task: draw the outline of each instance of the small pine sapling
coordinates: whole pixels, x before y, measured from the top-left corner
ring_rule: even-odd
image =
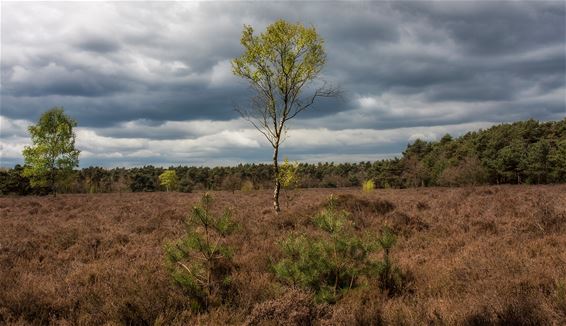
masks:
[[[222,216],[215,216],[210,210],[213,198],[205,192],[199,204],[193,207],[189,218],[185,223],[187,231],[184,237],[167,245],[165,249],[167,266],[175,282],[183,288],[189,296],[194,310],[198,311],[207,310],[213,304],[218,302],[230,281],[230,275],[232,268],[232,250],[226,243],[226,237],[235,230],[236,225],[232,220],[230,212],[226,210]]]
[[[381,233],[377,240],[377,245],[383,249],[383,258],[382,262],[378,263],[376,269],[379,281],[380,288],[385,291],[391,296],[393,296],[399,293],[406,287],[408,280],[408,275],[402,272],[398,267],[393,265],[390,255],[391,250],[396,243],[396,237],[392,230],[387,226],[383,226]]]
[[[293,285],[311,289],[316,293],[316,297],[319,301],[336,302],[342,294],[357,286],[360,277],[368,274],[373,266],[369,260],[369,254],[377,248],[372,242],[362,239],[354,234],[352,224],[348,219],[348,212],[336,210],[335,199],[332,195],[327,207],[314,217],[312,221],[323,232],[319,238],[312,238],[301,235],[294,235],[282,241],[280,245],[284,258],[275,264],[272,269],[280,280]]]

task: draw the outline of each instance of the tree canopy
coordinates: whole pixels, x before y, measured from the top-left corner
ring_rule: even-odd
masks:
[[[42,114],[37,124],[29,127],[28,129],[31,135],[32,146],[26,146],[23,152],[25,163],[23,171],[23,176],[29,177],[31,186],[35,188],[48,186],[51,192],[55,195],[57,184],[78,165],[78,158],[80,151],[75,148],[75,134],[73,129],[77,124],[73,119],[64,114],[63,108],[55,107]]]
[[[165,186],[167,191],[173,190],[176,188],[177,182],[177,178],[176,171],[171,169],[164,171],[163,173],[159,175],[160,184],[164,186]]]

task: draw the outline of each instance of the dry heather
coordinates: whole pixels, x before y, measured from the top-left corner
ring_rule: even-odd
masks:
[[[219,211],[229,207],[241,228],[229,239],[236,251],[235,258],[236,269],[231,288],[222,305],[200,315],[193,314],[184,295],[172,282],[164,266],[163,246],[166,241],[180,237],[183,231],[182,222],[191,207],[199,200],[200,194],[162,193],[145,193],[78,195],[64,195],[56,197],[0,197],[0,324],[50,324],[77,325],[107,324],[114,325],[225,324],[412,325],[428,324],[467,325],[513,324],[520,325],[566,324],[566,185],[554,186],[514,186],[463,188],[438,188],[395,190],[378,190],[368,193],[350,189],[322,189],[302,190],[282,216],[272,214],[271,191],[235,192],[213,192]],[[392,297],[380,292],[375,284],[352,290],[335,305],[314,304],[310,293],[281,286],[270,272],[271,262],[280,256],[276,242],[292,232],[314,232],[309,217],[320,208],[331,193],[336,194],[341,207],[349,210],[360,232],[376,232],[387,222],[399,235],[398,243],[391,253],[394,262],[412,275],[412,282],[403,294]]]

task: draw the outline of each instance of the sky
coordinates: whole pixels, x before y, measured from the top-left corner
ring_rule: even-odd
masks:
[[[30,142],[27,126],[36,122],[42,113],[55,106],[62,106],[67,114],[78,122],[76,147],[81,151],[80,166],[129,167],[150,164],[158,166],[185,165],[212,166],[271,161],[272,148],[259,132],[239,116],[234,107],[249,105],[250,89],[246,82],[233,76],[230,61],[242,53],[240,38],[244,24],[252,25],[259,33],[278,18],[315,27],[325,42],[327,62],[317,82],[326,81],[339,86],[343,93],[340,98],[323,99],[291,121],[280,156],[303,162],[360,162],[400,156],[407,144],[417,139],[436,140],[449,133],[455,136],[497,124],[532,118],[545,121],[563,119],[566,115],[566,3],[562,1],[498,1],[297,2],[270,1],[258,2],[2,2],[1,6],[0,166],[9,167],[23,162],[21,152]]]

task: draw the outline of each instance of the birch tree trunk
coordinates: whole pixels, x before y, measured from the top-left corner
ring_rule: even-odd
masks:
[[[273,161],[275,177],[275,185],[273,198],[274,202],[273,203],[276,214],[279,214],[280,210],[279,197],[280,193],[281,185],[279,178],[278,154],[278,146],[274,147]]]

